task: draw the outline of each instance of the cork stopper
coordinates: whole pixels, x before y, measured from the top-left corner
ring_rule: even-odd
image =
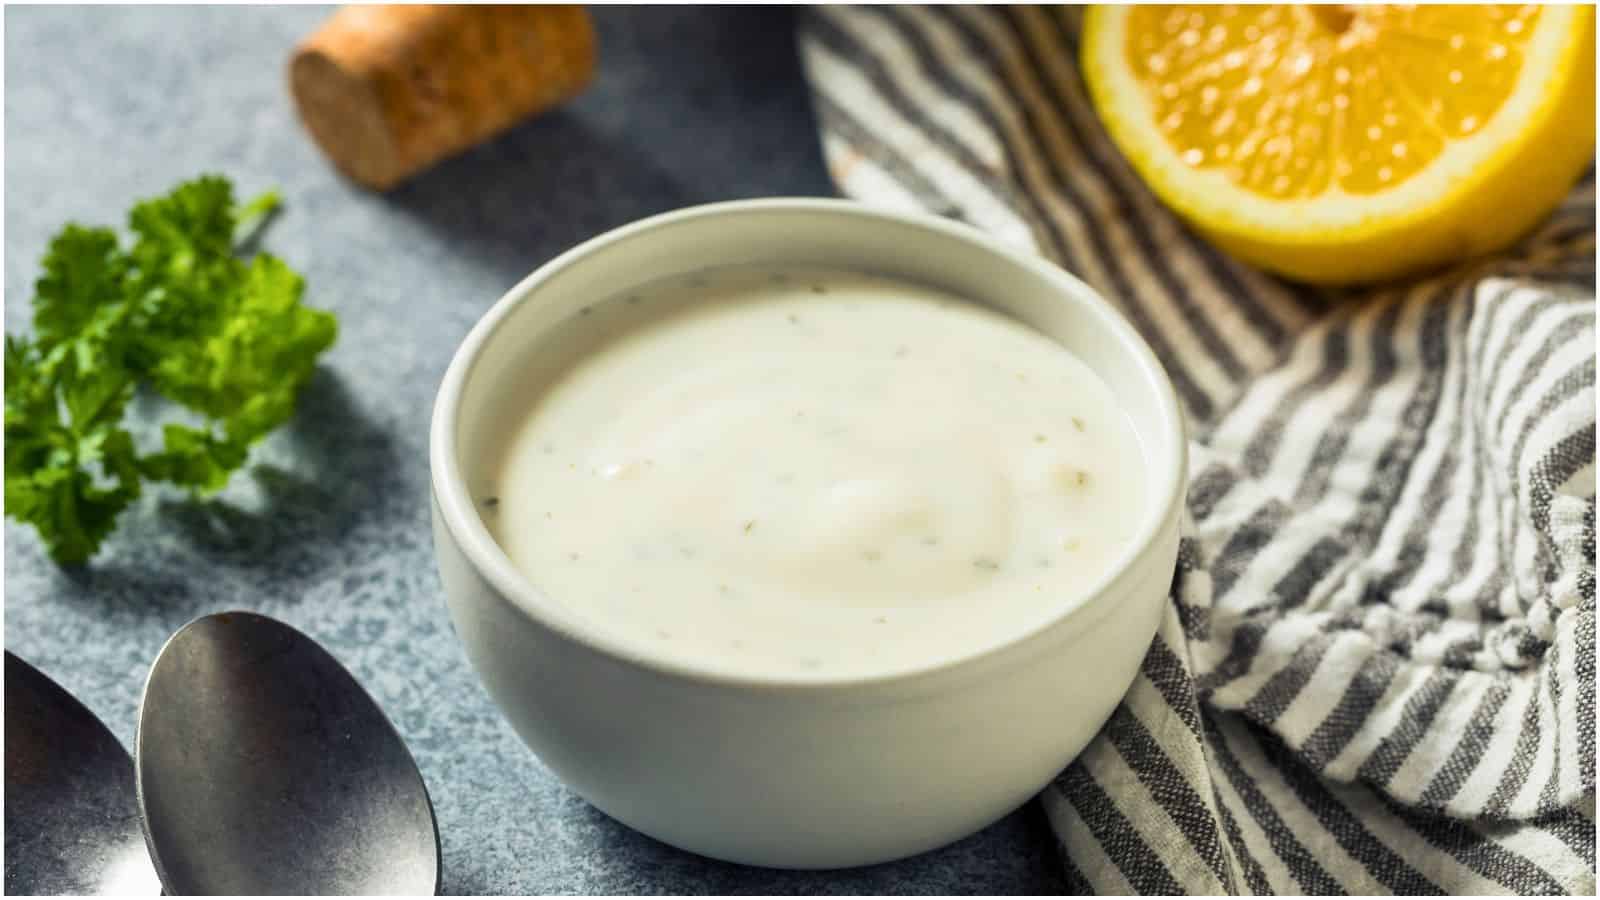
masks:
[[[325,154],[346,176],[375,189],[386,190],[440,160],[463,151],[517,123],[580,93],[592,79],[596,58],[595,36],[589,16],[581,6],[478,5],[354,5],[342,8],[295,50],[289,66],[290,86],[302,121]]]

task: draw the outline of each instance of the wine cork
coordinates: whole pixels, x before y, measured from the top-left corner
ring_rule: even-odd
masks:
[[[576,95],[591,81],[596,59],[595,35],[588,14],[581,6],[475,5],[353,5],[342,8],[294,51],[289,68],[290,86],[302,121],[323,151],[343,173],[363,184],[383,191],[442,159],[459,153],[526,118]]]

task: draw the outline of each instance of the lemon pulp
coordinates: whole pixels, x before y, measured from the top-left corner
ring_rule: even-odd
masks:
[[[1392,276],[1504,246],[1555,205],[1592,158],[1594,139],[1594,25],[1592,8],[1521,6],[1275,6],[1096,7],[1086,18],[1083,62],[1092,97],[1113,139],[1157,194],[1219,244],[1266,268],[1315,282],[1354,282]]]

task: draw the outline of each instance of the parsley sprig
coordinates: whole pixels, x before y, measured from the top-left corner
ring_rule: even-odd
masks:
[[[144,481],[162,481],[203,492],[217,491],[246,460],[250,446],[287,419],[319,356],[336,338],[335,316],[300,304],[304,281],[282,261],[264,252],[245,260],[235,252],[238,238],[278,205],[272,192],[238,206],[228,179],[206,175],[134,206],[127,221],[133,241],[126,247],[112,229],[69,224],[52,240],[33,297],[33,336],[5,336],[5,514],[34,526],[57,563],[87,561],[113,528],[117,516],[139,496]],[[160,448],[141,453],[122,419],[140,385],[195,414],[201,425],[166,422]]]

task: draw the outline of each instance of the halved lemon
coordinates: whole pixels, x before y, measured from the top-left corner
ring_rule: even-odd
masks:
[[[1489,6],[1275,6],[1096,6],[1085,15],[1081,62],[1094,104],[1112,138],[1153,191],[1195,227],[1238,257],[1290,277],[1327,284],[1369,283],[1503,248],[1549,213],[1593,160],[1595,137],[1595,28],[1593,7]]]

